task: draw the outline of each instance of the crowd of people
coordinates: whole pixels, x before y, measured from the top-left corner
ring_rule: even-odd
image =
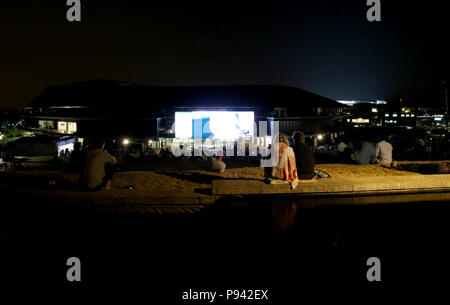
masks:
[[[105,140],[91,139],[85,147],[80,143],[75,143],[73,151],[66,149],[61,151],[59,156],[61,161],[67,165],[67,169],[80,172],[79,182],[82,187],[92,190],[106,189],[110,188],[116,164],[125,158],[139,159],[143,156],[142,152],[136,149],[125,150],[113,145],[107,150],[111,153],[105,152]],[[295,131],[292,136],[292,147],[286,135],[279,134],[279,142],[274,144],[279,154],[277,162],[270,167],[265,167],[264,176],[272,181],[281,181],[291,184],[294,188],[299,181],[316,179],[318,175],[315,169],[316,161],[313,149],[305,143],[305,135],[300,131]],[[337,145],[338,156],[341,162],[357,164],[391,164],[393,148],[386,136],[377,143],[371,138],[360,143],[354,142],[347,143],[345,138],[341,139]],[[212,172],[223,173],[227,167],[222,156],[216,156],[207,157],[203,154],[201,158],[205,163],[205,169]],[[161,149],[156,158],[174,158],[168,149]]]
[[[301,131],[297,131],[292,135],[293,147],[289,147],[289,141],[285,135],[280,134],[278,147],[279,153],[279,162],[272,167],[265,169],[265,176],[270,179],[276,179],[273,181],[282,181],[290,183],[294,188],[299,181],[316,179],[319,173],[315,169],[316,162],[314,153],[310,146],[305,143],[305,136]],[[389,138],[386,136],[379,141],[375,141],[374,137],[366,140],[350,142],[342,137],[336,146],[339,161],[343,163],[354,164],[379,164],[392,166],[393,160],[393,145],[389,142]]]
[[[79,173],[79,186],[83,189],[95,191],[98,190],[110,188],[117,161],[116,158],[109,153],[105,151],[105,142],[103,139],[93,138],[85,145],[79,142],[74,143],[73,151],[68,149],[68,148],[61,150],[58,156],[58,160],[63,164],[65,170]]]

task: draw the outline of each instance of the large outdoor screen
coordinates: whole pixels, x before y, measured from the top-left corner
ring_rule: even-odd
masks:
[[[175,112],[175,138],[209,138],[232,139],[236,139],[242,137],[253,137],[254,133],[254,112],[248,111],[194,111],[190,112]]]

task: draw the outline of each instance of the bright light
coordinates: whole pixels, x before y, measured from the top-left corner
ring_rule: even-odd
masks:
[[[394,112],[393,117],[397,117],[397,113],[395,113]]]
[[[66,144],[64,145],[58,146],[58,155],[59,155],[61,151],[65,151],[67,148],[69,151],[73,151],[74,147],[74,143],[68,143],[70,144]]]
[[[405,117],[405,114],[401,114],[401,117]]]
[[[389,113],[385,113],[385,117],[389,117]]]
[[[323,140],[323,135],[318,135],[318,140],[320,140],[318,141]]]
[[[345,105],[353,106],[356,102],[357,101],[349,101],[339,100],[336,102],[338,102]]]
[[[208,138],[231,139],[236,139],[242,137],[253,137],[254,133],[254,112],[248,111],[239,112],[235,111],[194,111],[190,112],[175,112],[175,138]]]
[[[366,124],[370,122],[370,120],[368,119],[359,118],[357,119],[352,119],[352,123]]]
[[[150,139],[148,142],[149,145],[151,145],[153,141]]]
[[[122,141],[123,145],[128,145],[129,143],[129,139],[125,139]]]
[[[376,108],[372,108],[372,112],[375,113],[379,112],[378,111],[378,109]]]
[[[57,128],[58,132],[62,133],[66,133],[67,131],[67,122],[62,121],[58,121],[57,124],[58,127]]]

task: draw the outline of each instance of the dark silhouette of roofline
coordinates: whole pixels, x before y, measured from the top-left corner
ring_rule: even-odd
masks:
[[[150,114],[158,113],[162,114],[172,112],[176,107],[198,108],[206,107],[211,108],[226,108],[249,107],[263,109],[272,109],[276,107],[287,107],[291,113],[296,110],[309,109],[318,107],[329,108],[344,108],[345,106],[333,100],[299,88],[280,85],[235,85],[191,86],[167,86],[137,85],[133,83],[127,83],[108,80],[88,80],[90,81],[79,82],[48,87],[30,103],[29,107],[56,108],[84,108],[113,109],[123,111],[144,111]]]

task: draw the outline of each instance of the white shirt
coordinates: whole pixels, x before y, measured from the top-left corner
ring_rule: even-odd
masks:
[[[346,144],[347,143],[341,142],[337,145],[337,151],[340,152],[344,152],[345,150],[346,149],[350,147]]]
[[[83,175],[83,180],[89,188],[94,188],[100,185],[103,181],[105,174],[105,163],[109,163],[114,164],[116,163],[116,159],[112,156],[105,152],[97,150],[87,151],[85,165]]]
[[[393,148],[391,144],[383,140],[376,145],[376,156],[380,163],[385,163],[387,164],[392,162],[392,154]]]

